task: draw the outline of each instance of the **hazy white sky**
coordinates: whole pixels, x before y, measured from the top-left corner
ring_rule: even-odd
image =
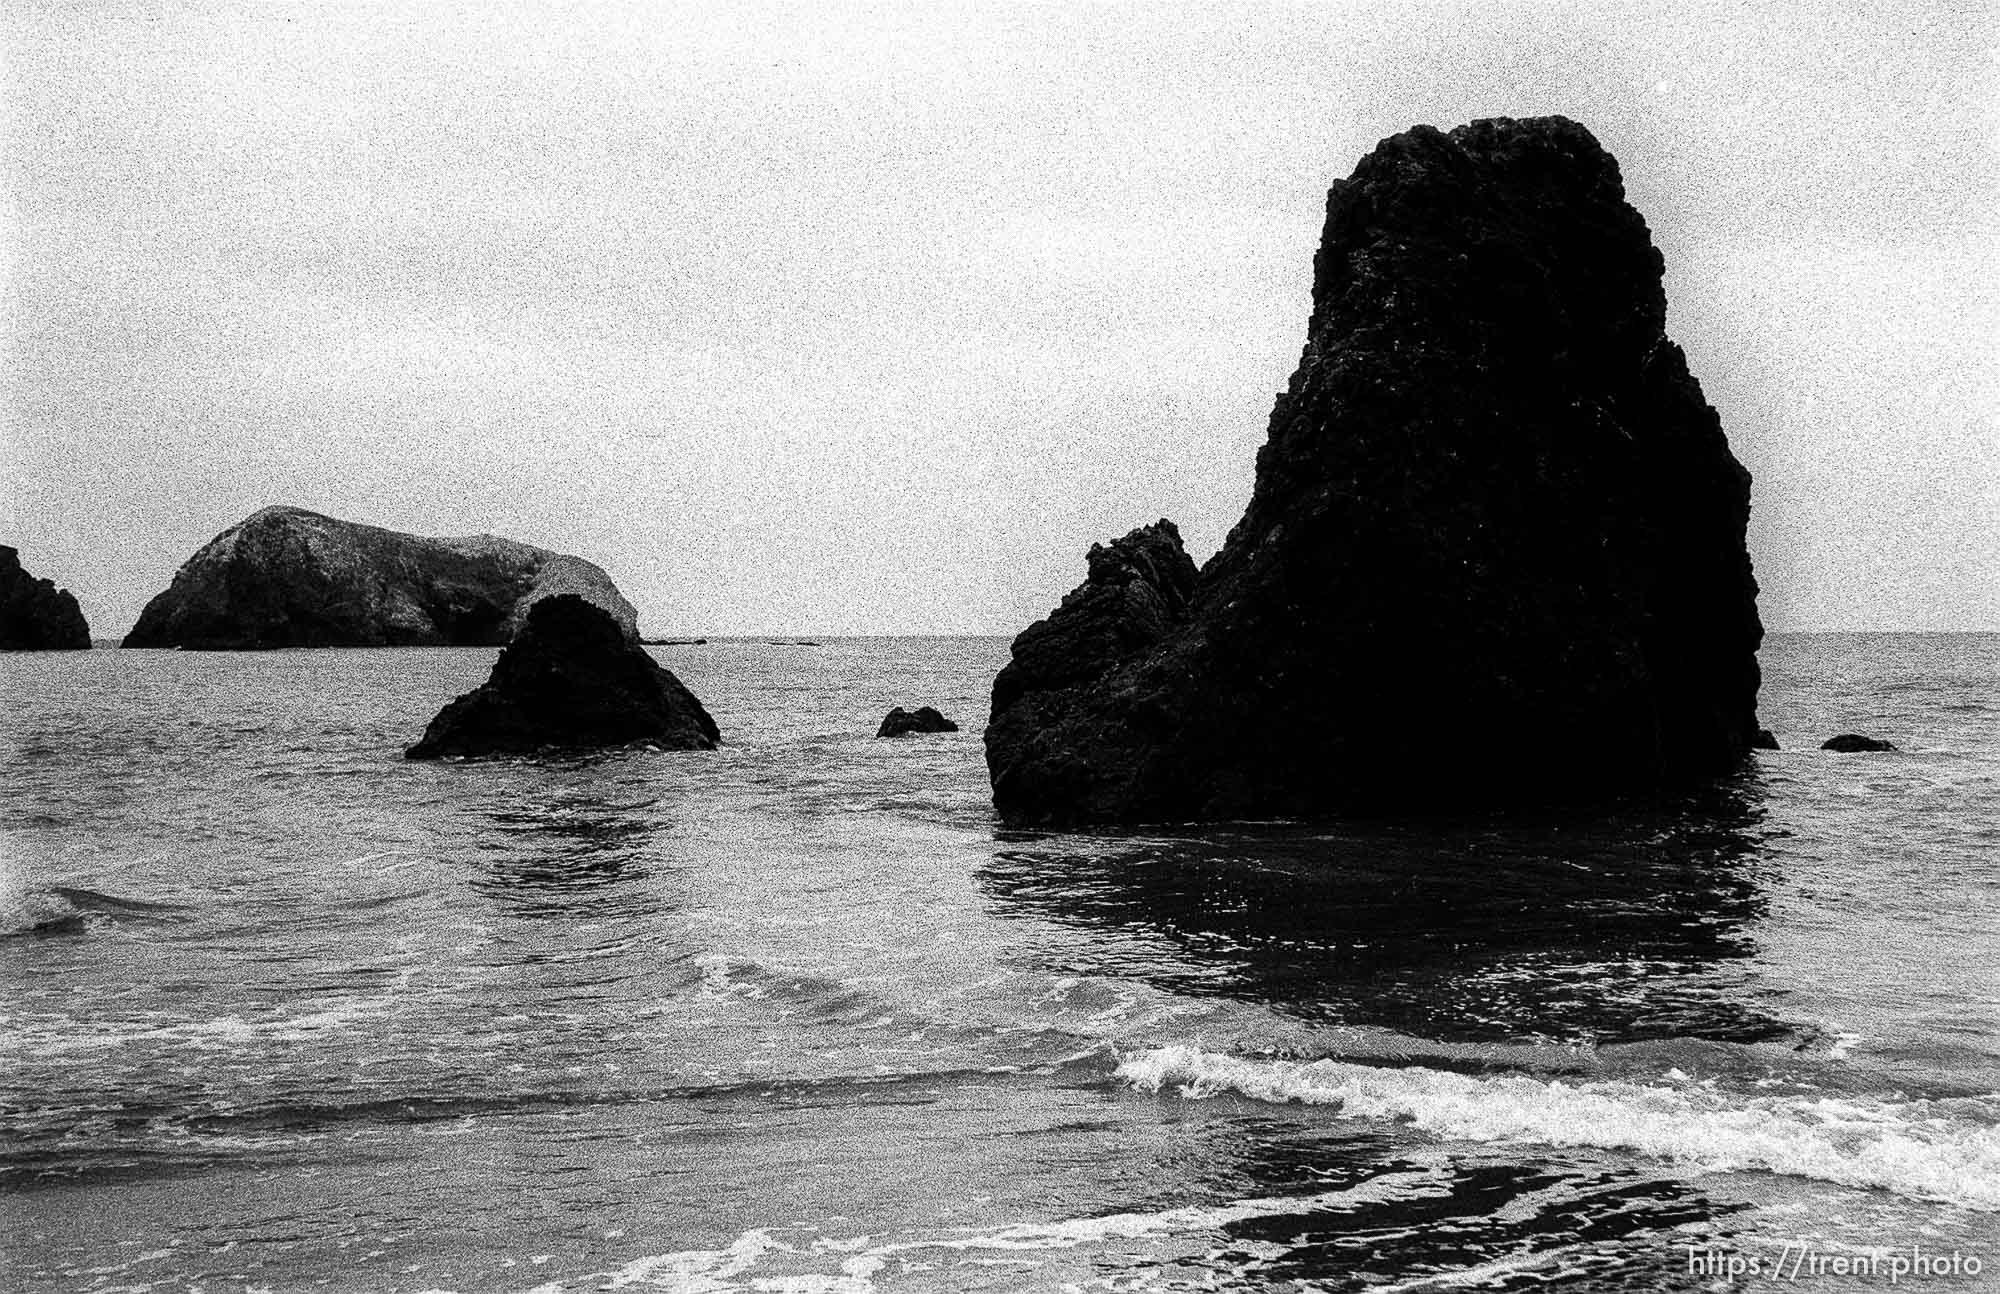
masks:
[[[422,534],[494,532],[583,555],[607,567],[654,632],[1015,632],[1080,579],[1087,544],[1166,514],[1205,559],[1242,511],[1272,400],[1298,361],[1326,187],[1382,137],[1415,124],[1563,112],[1611,148],[1668,261],[1669,322],[1755,480],[1751,542],[1770,628],[2000,628],[2000,18],[1988,1],[1694,3],[858,4],[25,3],[4,10],[5,352],[0,531],[30,569],[75,589],[97,634],[121,633],[194,548],[259,506],[280,501]]]

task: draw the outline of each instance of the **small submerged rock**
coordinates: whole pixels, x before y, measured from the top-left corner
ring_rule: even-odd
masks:
[[[721,739],[715,722],[677,677],[626,636],[622,626],[605,611],[581,597],[567,594],[547,598],[533,605],[518,636],[501,653],[486,684],[452,701],[431,721],[420,741],[405,752],[409,760],[527,753],[550,749],[586,749],[642,743],[669,749],[713,749]]]
[[[885,717],[877,733],[877,738],[898,737],[920,733],[958,732],[959,726],[932,707],[922,706],[911,712],[899,706],[892,709]]]
[[[1893,743],[1886,740],[1872,738],[1861,734],[1845,733],[1829,739],[1821,744],[1821,749],[1841,753],[1863,753],[1893,751],[1898,749]]]

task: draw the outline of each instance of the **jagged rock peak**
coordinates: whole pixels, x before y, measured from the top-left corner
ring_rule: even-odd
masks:
[[[1663,263],[1610,155],[1578,123],[1562,118],[1477,121],[1447,133],[1423,126],[1385,140],[1329,191],[1305,350],[1273,412],[1247,512],[1198,577],[1122,581],[1137,552],[1164,552],[1168,531],[1152,526],[1112,545],[1058,611],[1022,632],[996,685],[986,747],[997,807],[1010,822],[1083,822],[1317,815],[1411,805],[1443,807],[1588,798],[1680,783],[1734,768],[1756,737],[1756,588],[1744,542],[1750,483],[1665,326]],[[1128,599],[1130,583],[1159,593]]]
[[[0,544],[0,650],[68,650],[91,648],[88,626],[74,596],[66,589],[59,589],[50,579],[34,577],[21,566],[17,548]]]
[[[1076,680],[1097,677],[1119,660],[1153,644],[1183,620],[1197,573],[1173,522],[1163,519],[1132,531],[1109,544],[1093,544],[1087,556],[1087,577],[1049,617],[1031,625],[1014,640],[1011,659],[996,679],[994,693],[995,714],[1023,693],[1056,690]]]
[[[532,605],[550,596],[571,592],[602,606],[636,642],[636,614],[603,570],[579,558],[492,535],[431,539],[344,520],[288,505],[265,506],[211,540],[182,566],[169,588],[150,601],[123,646],[220,649],[341,646],[494,645],[511,640]]]

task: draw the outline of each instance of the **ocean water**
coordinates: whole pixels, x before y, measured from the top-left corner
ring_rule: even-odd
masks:
[[[440,704],[484,678],[491,651],[99,652],[0,658],[0,1286],[12,1290],[1152,1290],[1679,1289],[1800,1288],[1960,1288],[2000,1285],[2000,635],[1773,637],[1761,713],[1786,746],[1713,794],[1595,814],[1086,834],[1007,832],[992,821],[978,734],[1001,639],[832,640],[814,648],[739,641],[654,649],[708,704],[729,743],[715,753],[622,752],[588,760],[409,765],[398,756]],[[924,702],[962,721],[962,733],[878,743],[871,733],[889,706]],[[1892,738],[1899,753],[1837,757],[1816,744],[1846,729]]]

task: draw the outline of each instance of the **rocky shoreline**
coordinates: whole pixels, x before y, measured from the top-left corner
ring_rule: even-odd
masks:
[[[1272,415],[1249,506],[1219,552],[1199,569],[1165,518],[1089,550],[1086,577],[1048,616],[1019,633],[995,682],[984,744],[996,811],[1008,824],[1069,825],[1331,815],[1354,809],[1560,802],[1676,786],[1725,773],[1776,739],[1756,724],[1760,624],[1746,538],[1750,482],[1666,327],[1662,259],[1610,156],[1580,124],[1555,117],[1476,121],[1447,133],[1422,126],[1384,140],[1328,193],[1306,348]],[[145,609],[122,646],[215,649],[512,644],[487,687],[449,706],[411,755],[628,741],[618,704],[655,719],[675,708],[630,680],[587,702],[588,723],[522,684],[659,669],[640,644],[703,646],[705,638],[640,640],[635,612],[604,571],[584,560],[496,536],[430,539],[278,505],[261,510],[202,546]],[[719,739],[690,694],[691,713],[661,721],[677,746]],[[929,707],[891,713],[878,735],[955,730]],[[88,645],[80,615],[61,632]]]

